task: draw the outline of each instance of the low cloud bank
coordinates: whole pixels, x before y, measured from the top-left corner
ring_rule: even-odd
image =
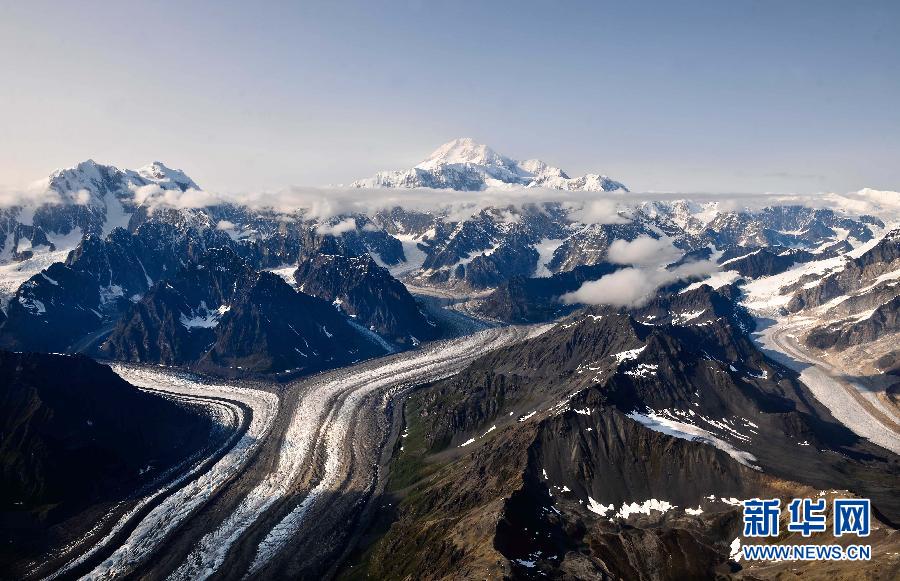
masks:
[[[666,239],[656,239],[649,236],[638,236],[633,242],[620,239],[613,242],[608,249],[608,261],[617,264],[628,264],[645,266],[670,264],[682,256],[682,252]]]
[[[817,194],[659,193],[571,192],[538,188],[517,188],[472,192],[425,189],[367,189],[340,187],[312,188],[296,187],[278,191],[225,194],[194,190],[163,190],[155,186],[139,188],[141,204],[153,207],[200,208],[217,204],[227,203],[284,213],[302,212],[312,218],[324,219],[357,213],[369,214],[399,206],[410,211],[441,212],[455,219],[466,218],[488,207],[521,207],[534,204],[559,203],[569,210],[572,218],[587,224],[608,224],[627,223],[633,207],[640,203],[687,201],[694,204],[715,204],[719,211],[756,210],[775,205],[799,205],[816,208],[842,208],[854,214],[874,214],[900,217],[900,193],[866,189],[846,194],[822,193]]]
[[[693,204],[714,204],[719,211],[748,209],[755,210],[774,205],[800,205],[818,208],[840,208],[855,214],[874,214],[900,220],[900,193],[867,189],[849,193],[783,194],[649,192],[575,192],[536,188],[519,187],[466,192],[422,188],[408,189],[333,187],[294,187],[273,191],[233,192],[214,192],[198,189],[164,189],[155,184],[132,188],[131,196],[135,202],[153,210],[160,208],[196,209],[223,204],[231,204],[286,214],[301,213],[310,218],[325,219],[357,213],[369,214],[399,206],[411,211],[440,212],[453,219],[464,219],[488,207],[499,208],[558,203],[568,210],[572,218],[586,224],[616,224],[627,223],[635,205],[647,202],[664,202],[687,201]],[[47,179],[18,190],[0,190],[0,207],[69,203],[86,203],[91,198],[87,191],[67,194],[63,200],[58,192],[48,189]]]
[[[642,236],[630,242],[618,239],[610,245],[608,256],[610,262],[631,265],[594,281],[586,282],[578,289],[561,297],[562,303],[575,304],[608,305],[626,307],[636,307],[641,306],[651,299],[660,287],[688,278],[708,275],[718,270],[718,265],[713,261],[699,261],[685,263],[673,268],[665,267],[678,259],[683,254],[666,239],[658,239]]]

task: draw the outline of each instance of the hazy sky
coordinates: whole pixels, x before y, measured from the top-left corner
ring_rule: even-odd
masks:
[[[410,168],[445,140],[469,135],[514,158],[539,157],[572,173],[603,172],[638,190],[719,191],[847,191],[867,187],[900,190],[900,1],[736,0],[633,2],[219,2],[53,2],[0,0],[0,184],[15,187],[87,158],[124,167],[136,167],[157,159],[187,172],[205,189],[239,191],[349,182],[382,169]]]

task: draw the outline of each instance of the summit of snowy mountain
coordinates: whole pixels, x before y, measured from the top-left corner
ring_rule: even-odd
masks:
[[[512,169],[515,165],[514,161],[499,154],[487,145],[477,143],[473,138],[458,138],[442,145],[417,166],[416,168],[429,170],[442,165],[457,164],[470,164],[486,166],[502,167]]]
[[[158,184],[165,189],[173,189],[172,186],[182,190],[191,189],[199,189],[199,186],[188,176],[182,170],[169,168],[159,160],[140,168],[134,172],[145,179]]]
[[[96,204],[102,203],[102,197],[109,189],[110,182],[119,171],[115,168],[99,164],[91,158],[72,167],[55,170],[46,180],[47,189],[57,193],[63,203]]]
[[[0,252],[7,251],[10,258],[32,255],[30,245],[65,248],[71,249],[78,239],[69,237],[73,231],[78,235],[103,235],[118,227],[126,227],[131,217],[144,202],[146,196],[136,196],[140,189],[149,186],[166,191],[186,191],[200,187],[181,170],[170,168],[158,160],[135,170],[118,168],[89,159],[70,167],[55,170],[47,177],[34,184],[35,194],[18,205],[6,209],[7,223],[0,231]],[[46,236],[51,244],[44,244]]]
[[[99,164],[91,158],[72,167],[55,170],[46,180],[46,187],[60,196],[60,202],[82,205],[103,205],[103,199],[108,192],[121,199],[133,198],[133,188],[154,184],[163,189],[199,189],[196,183],[181,170],[171,169],[161,162],[155,161],[136,170],[121,170],[111,165]]]
[[[500,154],[488,146],[477,142],[471,138],[458,138],[442,145],[423,161],[409,170],[379,172],[374,177],[356,181],[351,185],[358,188],[428,188],[476,191],[491,189],[507,189],[515,187],[539,187],[559,190],[582,191],[628,191],[625,185],[600,174],[587,174],[581,177],[571,178],[562,170],[537,159],[517,161]]]

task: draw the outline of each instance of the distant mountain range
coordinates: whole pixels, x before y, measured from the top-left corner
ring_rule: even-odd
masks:
[[[47,177],[48,204],[2,209],[0,267],[6,274],[0,298],[0,345],[16,350],[87,351],[125,360],[201,366],[208,371],[308,372],[415,345],[443,333],[394,275],[413,285],[468,291],[495,291],[479,309],[485,314],[503,320],[536,320],[566,311],[557,298],[610,271],[606,253],[616,240],[668,239],[686,257],[714,247],[723,269],[751,278],[775,275],[797,264],[839,256],[871,240],[884,225],[880,218],[827,209],[781,206],[759,210],[722,210],[716,202],[620,202],[603,223],[593,223],[575,208],[559,203],[480,208],[466,218],[435,211],[393,207],[371,213],[315,218],[300,207],[293,213],[222,203],[187,209],[154,204],[162,198],[201,190],[188,175],[157,162],[136,170],[121,170],[89,160]],[[413,170],[387,173],[353,184],[357,187],[435,187],[460,191],[517,187],[628,192],[622,184],[594,174],[574,179],[538,160],[516,162],[470,139],[458,139],[443,145]],[[265,312],[293,312],[306,303],[308,325],[290,323],[285,340],[265,336],[272,328],[250,329]],[[227,345],[227,336],[249,337],[256,336],[253,349],[263,355],[248,359]],[[211,282],[211,272],[228,273],[226,279]],[[249,312],[239,304],[246,300],[258,301]],[[261,275],[266,269],[281,274],[282,278]]]

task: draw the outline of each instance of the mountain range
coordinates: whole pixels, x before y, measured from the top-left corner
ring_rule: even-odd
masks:
[[[2,428],[3,564],[16,578],[88,575],[260,577],[602,579],[767,578],[791,574],[790,567],[739,561],[741,500],[756,497],[871,497],[878,529],[870,540],[883,556],[898,551],[900,459],[900,316],[900,193],[810,199],[653,196],[632,193],[621,183],[596,173],[576,178],[539,160],[515,161],[465,137],[446,143],[411,170],[383,172],[352,184],[351,193],[371,203],[329,213],[316,206],[276,207],[215,197],[185,174],[157,162],[133,171],[89,161],[50,174],[35,202],[0,209],[0,360]],[[803,564],[808,577],[848,574],[847,563]],[[860,565],[855,574],[880,575],[882,560]],[[321,538],[305,539],[299,530],[320,530]]]

